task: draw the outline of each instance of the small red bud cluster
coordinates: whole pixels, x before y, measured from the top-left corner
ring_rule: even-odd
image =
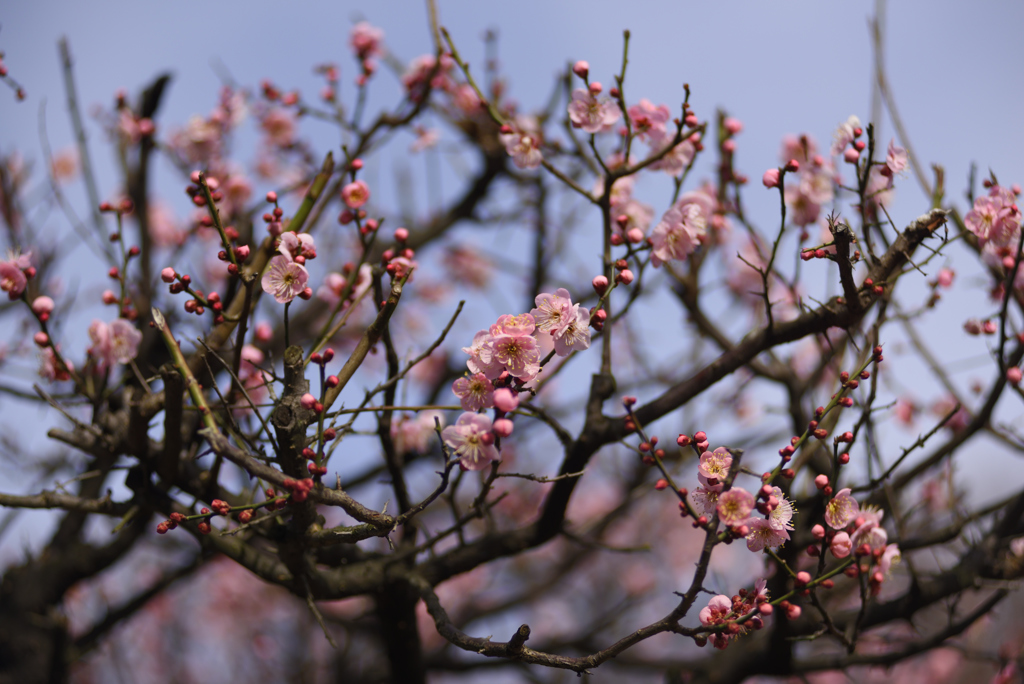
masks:
[[[313,489],[314,485],[312,478],[306,478],[299,480],[295,480],[287,477],[281,485],[290,491],[292,500],[299,502],[305,501],[308,497],[309,492]]]

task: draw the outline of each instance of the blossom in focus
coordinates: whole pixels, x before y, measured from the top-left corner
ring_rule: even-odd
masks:
[[[795,507],[791,501],[784,495],[780,487],[776,486],[772,488],[772,496],[776,498],[778,502],[769,515],[768,522],[771,527],[776,530],[793,530],[794,528],[792,521],[795,511]]]
[[[707,227],[713,208],[710,201],[703,193],[688,192],[668,210],[651,234],[652,247],[651,262],[657,269],[662,263],[672,260],[683,260],[693,252],[707,233]]]
[[[265,292],[272,295],[278,303],[288,303],[304,291],[309,277],[308,273],[304,266],[294,262],[289,255],[282,254],[271,258],[268,270],[262,276],[261,284]]]
[[[768,521],[762,518],[755,518],[748,522],[751,531],[746,538],[748,550],[755,552],[768,548],[774,549],[784,544],[790,537],[789,533],[785,529],[779,530],[772,527]]]
[[[713,515],[717,512],[717,504],[719,496],[719,491],[701,486],[699,486],[691,492],[691,497],[695,505],[699,510],[701,514],[709,517]]]
[[[505,314],[490,329],[490,346],[494,361],[502,365],[513,376],[526,381],[533,379],[539,371],[539,351],[536,339],[533,335],[535,328],[534,318],[529,314],[522,314],[515,316]]]
[[[606,98],[599,99],[587,88],[578,88],[573,91],[571,101],[568,106],[569,117],[574,127],[579,128],[588,133],[597,133],[610,130],[621,116],[618,105]]]
[[[699,478],[704,486],[711,487],[720,487],[729,474],[732,463],[732,454],[724,447],[718,447],[712,452],[706,451],[701,455],[698,467]]]
[[[503,367],[494,359],[491,344],[491,334],[484,329],[476,333],[470,347],[463,347],[462,351],[466,353],[471,357],[467,360],[467,367],[471,373],[481,373],[490,379],[495,379],[501,374]]]
[[[874,550],[884,549],[887,543],[887,532],[880,526],[883,513],[880,509],[873,507],[865,507],[860,510],[856,519],[857,527],[851,538],[852,548],[857,548],[866,543]]]
[[[699,611],[699,618],[703,626],[710,626],[718,623],[716,618],[721,618],[726,616],[732,612],[732,601],[730,597],[723,595],[716,595],[710,600],[708,605]]]
[[[492,423],[491,418],[483,414],[466,412],[461,415],[455,425],[447,427],[442,431],[442,438],[445,443],[459,458],[461,467],[467,470],[479,470],[487,466],[490,462],[499,460],[499,453],[493,442]]]
[[[475,412],[485,408],[490,408],[494,406],[494,386],[484,373],[477,373],[471,376],[459,378],[453,383],[452,390],[455,395],[459,397],[462,408],[466,411],[471,411]]]
[[[588,310],[572,303],[569,292],[563,288],[559,288],[553,293],[542,293],[535,298],[536,307],[530,313],[534,320],[538,332],[552,334],[556,353],[564,357],[576,349],[588,349],[590,344],[590,314]]]
[[[825,519],[828,525],[834,529],[840,530],[847,526],[856,516],[859,512],[859,505],[853,497],[849,488],[845,488],[837,493],[835,497],[826,505]]]
[[[556,354],[561,357],[568,356],[573,350],[584,350],[589,348],[591,340],[590,325],[590,313],[588,309],[580,307],[574,304],[575,315],[566,327],[562,329],[560,333],[554,336],[554,345]]]
[[[536,308],[532,309],[530,313],[534,320],[537,332],[559,335],[573,320],[575,311],[580,305],[572,305],[570,293],[564,288],[559,288],[553,293],[541,293],[535,297]]]
[[[279,254],[290,256],[294,261],[297,257],[301,256],[307,259],[313,259],[316,255],[315,243],[313,237],[307,233],[297,234],[290,231],[286,231],[281,235],[278,247]]]

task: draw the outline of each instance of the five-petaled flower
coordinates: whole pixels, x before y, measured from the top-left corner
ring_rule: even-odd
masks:
[[[568,114],[573,126],[579,128],[588,133],[596,133],[610,130],[621,115],[619,108],[615,103],[605,98],[600,99],[588,89],[578,88],[573,91],[571,101],[568,107]]]
[[[857,515],[859,511],[859,505],[853,497],[849,488],[845,488],[837,493],[835,497],[826,504],[825,519],[827,524],[834,529],[840,530],[846,527]]]
[[[138,346],[142,339],[142,334],[136,327],[126,320],[122,319],[117,319],[108,324],[98,320],[94,320],[89,329],[89,334],[93,344],[88,350],[89,355],[96,359],[98,369],[103,370],[110,367],[115,363],[128,364],[137,354]]]
[[[657,268],[663,263],[672,260],[683,260],[695,250],[705,236],[712,211],[711,201],[704,193],[691,192],[683,195],[681,199],[668,210],[651,234],[652,247],[651,264]]]
[[[466,412],[461,415],[455,425],[444,428],[442,432],[442,438],[445,443],[459,458],[461,467],[467,470],[479,470],[487,466],[490,462],[499,460],[499,454],[497,449],[494,445],[494,438],[491,419],[487,415]]]
[[[719,520],[730,527],[737,527],[747,523],[755,504],[754,496],[750,492],[738,487],[734,487],[718,496],[717,509]]]
[[[305,267],[295,262],[289,254],[281,254],[271,259],[268,269],[262,277],[261,284],[265,292],[272,295],[278,303],[288,303],[304,291],[309,275]]]
[[[457,379],[453,384],[452,389],[454,394],[459,397],[462,408],[466,411],[478,411],[485,408],[490,408],[494,406],[494,388],[490,380],[482,373],[476,373],[470,376]]]

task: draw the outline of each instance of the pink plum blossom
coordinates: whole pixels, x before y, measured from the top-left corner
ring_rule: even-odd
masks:
[[[755,498],[750,492],[738,487],[734,487],[719,495],[716,509],[720,521],[732,528],[747,523],[755,504]]]
[[[568,114],[573,126],[591,134],[610,130],[622,115],[618,107],[613,101],[606,98],[599,99],[589,89],[578,88],[573,91],[571,101],[568,107]]]
[[[706,451],[701,455],[698,467],[698,471],[702,484],[709,487],[720,487],[729,474],[732,463],[732,456],[725,447],[718,447],[712,452]]]
[[[286,231],[281,235],[278,247],[279,254],[290,256],[294,261],[296,257],[302,256],[307,259],[315,258],[316,254],[316,250],[313,237],[307,233],[299,234],[290,231]]]
[[[48,346],[41,350],[40,357],[40,366],[39,373],[41,377],[51,381],[64,381],[70,379],[70,373],[74,371],[74,367],[71,361],[64,359],[64,366],[59,362],[53,347]]]
[[[369,188],[365,182],[361,180],[357,180],[344,186],[341,192],[341,196],[344,203],[351,209],[356,209],[363,206],[369,200],[370,194]]]
[[[993,186],[988,195],[976,198],[972,210],[967,213],[964,219],[967,229],[979,238],[979,242],[983,245],[990,241],[999,246],[1009,246],[1019,233],[1021,222],[1021,214],[1016,208],[1016,201],[1012,192],[999,186]]]
[[[723,595],[717,595],[710,600],[708,605],[701,609],[698,616],[703,626],[711,626],[717,624],[720,619],[728,615],[732,612],[732,601],[730,597]]]
[[[580,307],[576,303],[574,317],[566,327],[562,329],[560,333],[554,336],[554,346],[556,354],[561,357],[568,356],[573,350],[584,350],[589,348],[591,340],[590,325],[590,313],[588,309]]]
[[[859,505],[852,496],[849,487],[839,491],[836,495],[826,506],[825,519],[827,524],[834,529],[840,530],[846,527],[857,515],[859,511]]]
[[[534,317],[538,332],[551,334],[554,340],[555,350],[559,356],[566,356],[575,349],[588,349],[590,342],[590,317],[589,310],[580,308],[580,304],[572,304],[568,290],[560,288],[553,293],[542,293],[535,298],[536,308],[529,313]]]
[[[856,136],[854,135],[855,129],[861,128],[861,122],[857,116],[851,115],[846,122],[839,125],[833,135],[833,142],[830,151],[833,157],[842,155],[846,147],[854,141]]]
[[[702,514],[709,517],[717,513],[717,504],[719,496],[719,491],[709,488],[703,486],[699,486],[691,492],[691,497],[695,505]]]
[[[908,165],[908,155],[907,150],[895,145],[894,139],[891,139],[887,149],[886,166],[892,174],[897,174],[905,170]]]
[[[457,379],[453,384],[452,389],[453,393],[460,398],[460,404],[465,411],[478,411],[485,408],[490,408],[494,406],[494,388],[490,380],[482,373],[476,373],[473,375]]]
[[[679,178],[692,161],[696,153],[696,146],[687,139],[675,145],[664,157],[648,166],[653,170],[660,170],[675,178]],[[659,153],[672,140],[668,140],[658,151],[652,151],[652,155]]]
[[[488,378],[493,380],[499,376],[504,368],[494,359],[491,347],[491,334],[484,329],[476,333],[470,347],[463,347],[462,351],[466,353],[471,357],[467,360],[467,367],[471,373],[482,373]]]
[[[553,293],[541,293],[535,297],[536,308],[532,309],[530,313],[534,320],[538,332],[555,335],[563,331],[574,319],[574,306],[578,309],[578,305],[572,305],[570,293],[564,288],[559,288]]]
[[[777,168],[771,168],[764,172],[762,180],[763,185],[767,188],[774,188],[778,186],[780,181],[780,170]]]
[[[117,319],[108,324],[98,320],[94,320],[89,329],[89,334],[93,344],[87,351],[97,362],[97,368],[103,370],[110,367],[115,363],[127,364],[136,356],[139,343],[141,342],[142,334],[134,325],[123,319]]]
[[[663,263],[672,260],[683,260],[695,250],[707,233],[707,227],[713,207],[704,193],[691,192],[685,194],[663,217],[651,234],[652,245],[651,260],[652,265],[657,268]]]
[[[639,103],[628,108],[628,113],[634,134],[640,139],[645,140],[652,138],[659,140],[667,135],[666,125],[671,117],[668,107],[664,105],[655,106],[648,99],[641,99]]]
[[[27,285],[27,278],[24,271],[30,266],[27,255],[9,255],[8,260],[0,262],[0,291],[6,291],[10,300],[15,300],[21,297]]]
[[[272,295],[278,303],[287,303],[303,292],[308,281],[308,273],[304,266],[294,262],[289,255],[282,254],[271,258],[268,270],[262,276],[261,284],[265,292]]]
[[[492,424],[491,418],[483,414],[466,412],[461,415],[455,425],[447,427],[442,431],[442,438],[445,443],[459,458],[461,467],[467,470],[479,470],[487,466],[490,462],[499,460],[499,453],[493,443]]]
[[[441,411],[432,410],[421,412],[413,418],[403,416],[391,424],[391,435],[394,442],[396,452],[403,455],[414,453],[424,454],[429,452],[430,442],[434,435],[435,429],[435,417],[443,427],[446,419]]]
[[[543,157],[539,147],[540,142],[538,137],[525,132],[515,131],[507,134],[502,134],[501,139],[506,148],[507,154],[512,157],[513,162],[519,169],[534,169],[541,165]]]
[[[778,503],[772,510],[767,519],[770,526],[776,530],[794,530],[792,521],[795,511],[795,507],[791,501],[784,495],[780,487],[772,487],[772,496],[776,499]]]
[[[383,38],[384,34],[383,30],[370,24],[369,22],[363,21],[356,24],[352,29],[350,33],[350,44],[352,48],[359,60],[364,60],[381,54],[381,49],[380,44]]]
[[[490,329],[490,346],[494,361],[502,365],[512,376],[525,380],[531,380],[539,371],[539,351],[536,339],[533,335],[535,328],[534,318],[529,314],[521,314],[517,316],[503,315]]]
[[[886,546],[879,560],[878,565],[879,570],[885,575],[889,574],[893,565],[898,564],[901,560],[901,554],[897,544],[893,543]]]
[[[781,530],[776,529],[771,526],[768,521],[762,518],[755,518],[748,522],[751,531],[746,538],[748,550],[755,552],[768,548],[774,549],[784,544],[790,537],[789,533],[785,529]]]
[[[790,161],[795,161],[800,165],[805,165],[811,162],[817,154],[817,144],[813,137],[806,134],[801,134],[800,136],[790,135],[784,136],[782,146],[780,153],[781,164],[788,165]]]

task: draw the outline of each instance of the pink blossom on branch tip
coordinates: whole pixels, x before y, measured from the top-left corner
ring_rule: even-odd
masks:
[[[854,499],[851,494],[851,489],[846,488],[839,491],[834,498],[830,500],[826,506],[825,519],[827,524],[834,529],[840,530],[846,527],[856,516],[859,512],[859,505]]]
[[[467,412],[461,415],[455,425],[444,428],[442,432],[442,439],[458,458],[462,467],[467,470],[479,470],[487,466],[490,462],[497,461],[500,457],[497,448],[493,445],[492,420],[486,415]]]
[[[304,292],[309,275],[306,269],[301,265],[293,261],[290,256],[284,254],[273,257],[270,261],[269,267],[261,279],[261,284],[265,292],[272,295],[278,303],[288,303]]]
[[[591,134],[608,131],[612,129],[621,116],[621,112],[616,104],[607,98],[598,99],[591,89],[578,88],[573,91],[571,100],[568,106],[568,115],[573,126]]]

